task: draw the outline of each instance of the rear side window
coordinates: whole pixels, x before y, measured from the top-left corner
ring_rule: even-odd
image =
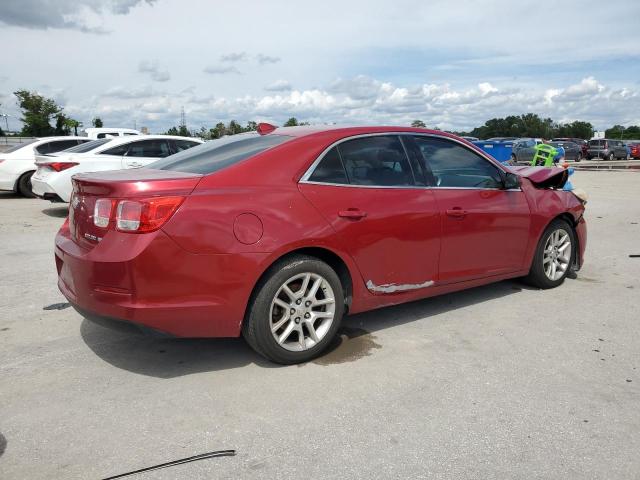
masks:
[[[593,140],[589,141],[589,146],[594,147],[600,147],[603,143],[603,141],[601,140]]]
[[[311,181],[324,183],[345,184],[349,184],[337,147],[334,147],[327,152],[315,169],[309,179]]]
[[[181,151],[186,150],[195,146],[200,145],[200,144],[201,143],[187,140],[170,140],[174,147],[173,150],[176,153]]]
[[[474,152],[452,141],[438,138],[426,137],[414,137],[417,144],[427,164],[430,168],[435,179],[436,187],[481,188],[489,188],[494,189],[501,188],[502,184],[500,173],[497,167],[490,162]]]
[[[126,144],[118,145],[118,146],[99,152],[101,155],[105,155],[122,156],[126,154],[129,148],[130,144]]]
[[[102,132],[104,133],[99,133],[97,136],[98,139],[108,138],[115,137],[119,136],[118,132]]]
[[[129,148],[126,154],[129,157],[163,158],[171,155],[171,153],[168,142],[163,139],[157,139],[155,140],[147,140],[130,143]]]
[[[410,165],[398,136],[372,136],[345,141],[337,146],[350,183],[354,185],[387,186],[410,186],[415,185]]]
[[[292,139],[292,137],[274,134],[262,136],[256,133],[235,135],[208,142],[170,156],[165,159],[154,162],[146,167],[149,168],[203,174],[210,174],[256,155],[270,148],[274,147]]]

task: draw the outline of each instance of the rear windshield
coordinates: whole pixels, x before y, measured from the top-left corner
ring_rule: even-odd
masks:
[[[147,168],[202,174],[209,174],[239,162],[292,139],[292,137],[274,134],[262,136],[256,133],[248,133],[235,135],[212,141],[186,150],[149,164]]]
[[[96,148],[112,140],[110,139],[101,139],[99,140],[94,140],[89,142],[83,143],[73,147],[64,150],[64,152],[75,153],[83,153],[91,151]]]
[[[28,141],[21,143],[15,145],[7,149],[0,153],[10,153],[18,150],[28,145],[37,141],[37,140],[33,139],[35,140]]]
[[[589,143],[590,146],[598,147],[599,146],[603,146],[605,142],[605,140],[590,140]]]

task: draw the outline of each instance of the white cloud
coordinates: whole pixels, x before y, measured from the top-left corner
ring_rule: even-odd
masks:
[[[148,73],[153,81],[162,82],[168,81],[171,77],[169,72],[166,68],[162,68],[157,60],[145,60],[140,62],[138,69],[139,72],[144,73]]]
[[[262,54],[258,54],[256,57],[258,63],[262,65],[267,64],[272,64],[277,63],[281,61],[281,58],[273,56],[270,56]]]
[[[220,61],[223,62],[230,62],[232,63],[247,60],[248,56],[249,55],[245,52],[238,52],[234,53],[231,53],[223,55],[220,57]]]
[[[280,79],[281,80],[277,80],[264,88],[264,90],[272,92],[280,92],[293,90],[291,85],[288,81]]]
[[[240,74],[241,72],[234,66],[213,65],[209,65],[203,69],[203,72],[210,74],[218,75],[231,74]]]

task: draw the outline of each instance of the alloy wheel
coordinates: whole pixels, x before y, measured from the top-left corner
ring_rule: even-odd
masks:
[[[543,259],[543,267],[546,277],[553,281],[559,280],[567,271],[570,265],[571,253],[572,251],[571,238],[568,232],[561,228],[553,231],[548,237],[544,248]]]
[[[272,300],[269,314],[271,333],[278,344],[283,348],[290,351],[301,351],[310,349],[319,343],[327,334],[335,318],[335,297],[334,292],[329,283],[324,277],[316,273],[306,272],[291,277],[283,283]]]

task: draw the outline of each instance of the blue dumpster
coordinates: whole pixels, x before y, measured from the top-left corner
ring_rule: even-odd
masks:
[[[497,160],[503,163],[509,161],[511,157],[513,146],[513,141],[474,141],[473,144],[477,146]]]

